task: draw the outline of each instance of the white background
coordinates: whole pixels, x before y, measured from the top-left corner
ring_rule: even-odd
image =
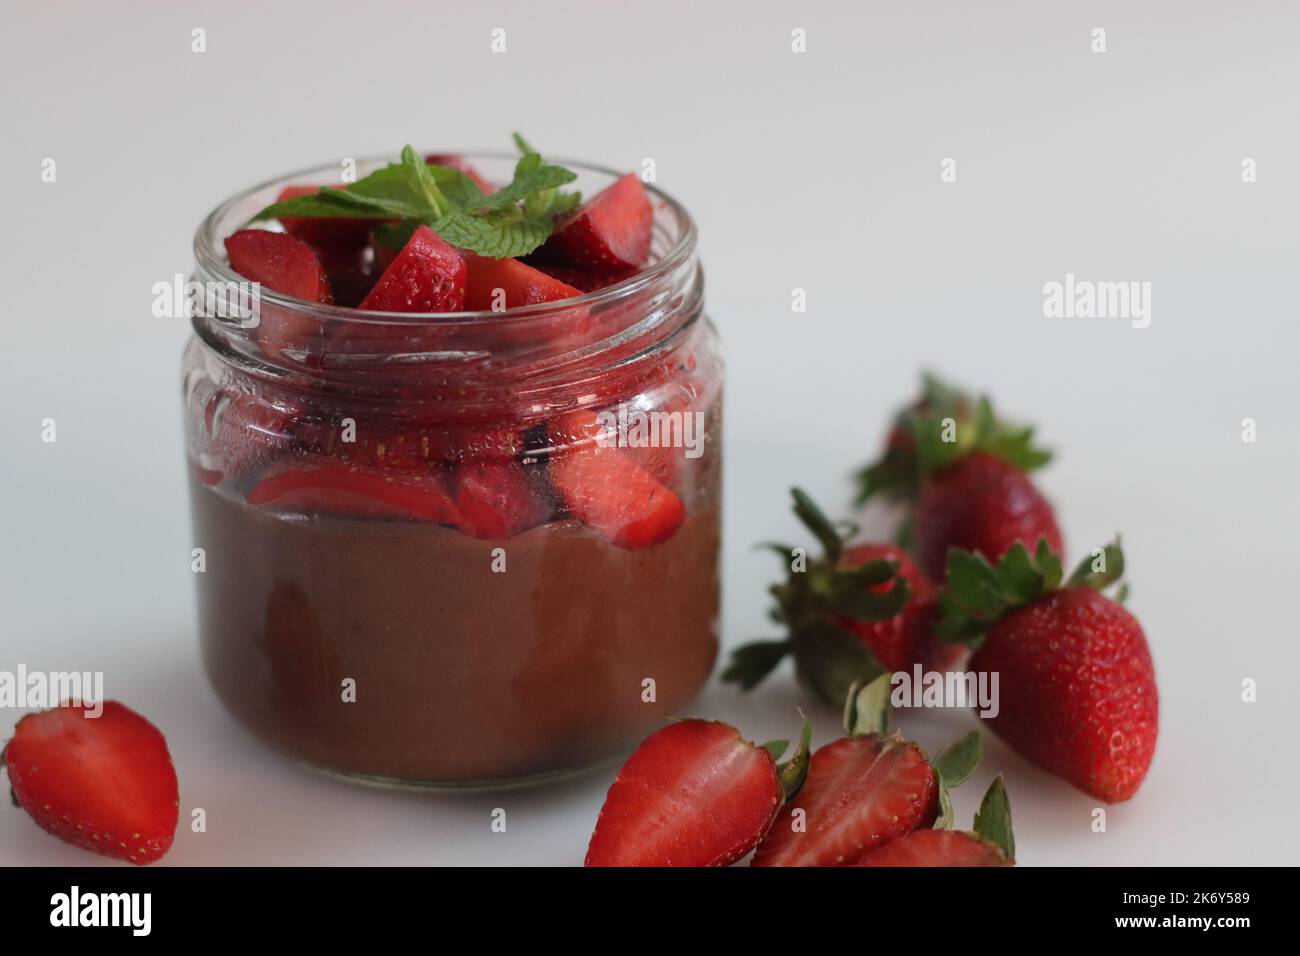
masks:
[[[145,713],[167,733],[181,779],[182,829],[165,863],[579,863],[613,768],[549,789],[472,797],[382,793],[335,783],[283,763],[242,733],[208,690],[197,657],[177,370],[185,323],[150,317],[151,284],[189,269],[191,233],[208,208],[245,185],[309,164],[416,145],[431,150],[505,146],[516,128],[546,151],[628,168],[654,157],[661,186],[681,198],[699,220],[710,304],[728,354],[725,640],[767,635],[765,587],[778,569],[752,542],[796,535],[786,489],[797,481],[836,511],[848,506],[850,468],[875,451],[891,408],[910,393],[921,366],[991,391],[1005,410],[1035,420],[1060,457],[1042,479],[1076,552],[1124,531],[1136,610],[1152,643],[1161,689],[1161,731],[1155,762],[1139,795],[1110,811],[1107,833],[1091,832],[1093,800],[1036,770],[987,737],[985,768],[957,794],[958,823],[968,821],[992,771],[1007,773],[1022,864],[1293,863],[1297,853],[1296,668],[1296,293],[1300,11],[1287,3],[652,3],[13,3],[0,38],[0,259],[4,308],[1,359],[0,668],[105,670],[111,694]],[[1153,324],[1042,317],[1042,285],[1070,272],[1086,279],[1151,281]],[[748,699],[715,684],[695,712],[734,721],[758,741],[794,733],[800,697],[785,672]],[[20,812],[0,808],[0,863],[85,864],[98,859],[44,835]],[[933,748],[976,722],[950,714],[903,718],[903,729]],[[821,741],[833,735],[837,715],[813,708]],[[184,828],[191,807],[207,810],[207,834]],[[507,29],[507,54],[489,53],[491,28]],[[791,288],[807,289],[808,313],[790,312]],[[1258,703],[1239,702],[1244,677],[1259,681]],[[1108,30],[1108,52],[1089,52],[1092,28]],[[489,832],[492,808],[508,810],[507,833]],[[41,444],[40,421],[57,419],[57,444]],[[207,29],[208,52],[190,53],[192,28]],[[957,159],[958,182],[939,182],[944,157]],[[57,159],[57,183],[40,182],[42,158]],[[1242,158],[1257,160],[1259,182],[1242,184]],[[794,27],[807,29],[808,53],[790,52]],[[1258,443],[1242,444],[1244,417],[1258,420]]]

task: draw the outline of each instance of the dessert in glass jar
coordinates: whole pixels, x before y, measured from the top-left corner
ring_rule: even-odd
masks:
[[[398,162],[361,162],[356,182],[339,184],[339,167],[322,167],[247,190],[219,206],[197,230],[195,279],[207,292],[184,357],[183,382],[195,547],[204,549],[204,571],[196,575],[202,656],[213,687],[235,717],[263,741],[316,768],[373,783],[435,787],[501,786],[571,773],[616,754],[690,703],[711,673],[717,646],[722,367],[715,333],[704,313],[693,223],[679,203],[637,178],[581,164],[551,165],[519,139],[521,154],[421,155],[408,147]]]

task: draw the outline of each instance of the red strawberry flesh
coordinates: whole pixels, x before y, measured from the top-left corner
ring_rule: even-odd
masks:
[[[316,465],[283,469],[260,480],[247,497],[248,503],[255,506],[270,506],[297,513],[314,514],[323,513],[350,516],[429,521],[442,524],[457,524],[461,517],[436,474],[416,475],[380,471],[339,462],[327,461]]]
[[[636,270],[644,264],[650,253],[653,225],[653,210],[645,187],[636,173],[628,173],[572,213],[558,226],[545,245],[546,253],[579,268],[609,271]]]
[[[723,866],[743,857],[766,832],[781,801],[781,787],[771,753],[743,739],[734,727],[712,721],[684,720],[669,725],[644,741],[621,769],[605,800],[586,857],[586,866]]]
[[[359,249],[365,246],[374,221],[360,218],[284,217],[280,221],[286,232],[300,239],[322,252],[345,252]],[[291,185],[282,190],[276,201],[282,202],[303,196],[317,194],[322,187],[311,185]]]
[[[518,307],[568,299],[583,294],[580,290],[518,260],[509,258],[496,259],[467,252],[465,256],[468,269],[464,308],[469,311],[487,311]]]
[[[255,229],[245,229],[234,233],[224,241],[232,269],[244,277],[276,292],[318,303],[332,303],[332,294],[325,272],[315,251],[303,241],[287,234]]]
[[[895,735],[885,736],[844,737],[814,751],[804,787],[782,810],[754,857],[753,866],[840,866],[853,864],[864,854],[933,820],[935,804],[934,773],[917,747]],[[804,831],[794,829],[798,811],[802,811]]]
[[[592,412],[577,412],[565,417],[554,429],[555,435],[575,442],[574,446],[555,452],[549,463],[549,476],[571,514],[615,544],[630,549],[649,548],[670,538],[684,522],[686,515],[682,500],[620,448],[601,444],[590,436],[600,430],[600,422]]]
[[[63,706],[41,713],[24,716],[3,752],[14,797],[43,829],[76,846],[138,864],[153,863],[170,849],[178,819],[178,782],[164,737],[148,720],[117,702],[107,700],[99,717],[88,717],[83,707]]]
[[[862,857],[855,865],[867,867],[989,867],[1010,865],[998,847],[972,834],[957,831],[921,829],[891,841]]]
[[[428,313],[458,311],[464,306],[467,268],[457,249],[426,226],[420,226],[413,233],[406,245],[384,272],[359,307],[364,311]]]

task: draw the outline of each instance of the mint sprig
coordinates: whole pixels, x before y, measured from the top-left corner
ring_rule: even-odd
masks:
[[[427,163],[409,144],[403,148],[400,161],[381,168],[345,188],[323,187],[319,192],[272,204],[253,217],[253,221],[287,217],[372,219],[381,223],[381,243],[402,245],[418,225],[426,225],[453,245],[493,258],[519,257],[543,245],[553,229],[557,216],[574,208],[581,201],[578,192],[564,193],[559,189],[578,178],[570,169],[548,163],[516,133],[516,141],[524,155],[517,163],[512,181],[494,193],[485,194],[464,171]]]

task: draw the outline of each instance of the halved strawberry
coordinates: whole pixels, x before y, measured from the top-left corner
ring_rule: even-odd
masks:
[[[468,270],[464,308],[469,311],[483,311],[524,306],[572,298],[583,294],[580,290],[518,260],[510,258],[496,259],[466,252],[464,254]]]
[[[323,461],[310,465],[287,468],[263,478],[247,496],[248,503],[255,506],[271,506],[296,513],[341,515],[429,521],[441,524],[458,524],[461,516],[443,487],[440,475],[382,471],[335,461]]]
[[[76,846],[141,865],[156,861],[170,849],[178,820],[178,781],[164,737],[148,720],[116,701],[105,701],[100,716],[88,716],[83,707],[67,705],[22,717],[3,753],[14,799],[44,830]]]
[[[653,210],[645,187],[636,173],[628,173],[573,212],[559,224],[544,246],[546,254],[581,268],[614,271],[639,269],[649,256],[653,229]]]
[[[1013,865],[996,845],[972,833],[935,829],[920,829],[893,840],[862,857],[855,865],[865,867],[988,867]]]
[[[562,447],[551,456],[548,468],[550,478],[571,514],[615,544],[629,549],[648,548],[669,539],[685,521],[686,513],[681,499],[619,448],[600,444],[595,438],[603,429],[600,419],[590,410],[569,413],[550,427],[553,442]]]
[[[934,772],[918,747],[895,734],[845,737],[822,747],[813,753],[806,782],[799,795],[784,807],[754,857],[753,866],[840,866],[854,864],[863,854],[932,821],[938,809]]]
[[[315,251],[303,241],[290,235],[257,229],[244,229],[234,233],[224,241],[232,269],[246,278],[259,283],[271,290],[317,303],[332,303],[332,294],[325,272]]]
[[[374,220],[351,218],[283,217],[280,221],[286,232],[300,239],[322,252],[341,252],[363,248],[367,241]],[[318,185],[290,185],[281,191],[275,202],[282,202],[303,196],[317,194],[322,188]]]
[[[776,764],[768,750],[743,739],[737,728],[718,722],[692,719],[675,722],[645,739],[623,766],[610,789],[599,816],[585,860],[585,866],[725,866],[744,856],[769,829],[785,794]]]
[[[426,226],[420,226],[414,232],[404,248],[383,273],[373,289],[361,303],[360,309],[385,312],[444,312],[459,311],[465,303],[467,266],[456,248]]]
[[[444,166],[459,170],[471,179],[485,195],[495,192],[496,187],[479,174],[476,168],[463,157],[455,154],[430,154],[424,157],[427,164]]]

